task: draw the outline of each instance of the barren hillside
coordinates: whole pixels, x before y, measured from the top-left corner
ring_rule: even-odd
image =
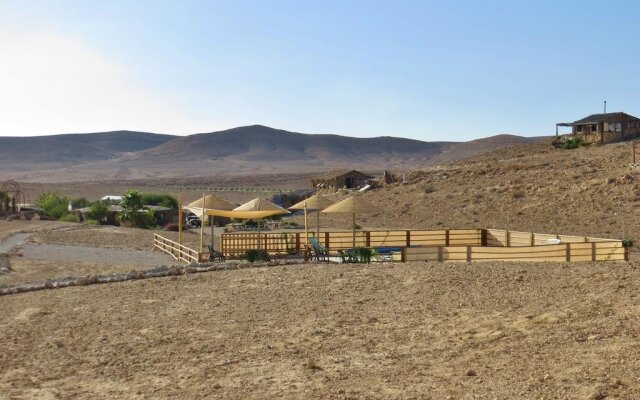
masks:
[[[507,135],[501,135],[468,142],[430,142],[394,137],[355,138],[346,136],[303,134],[254,125],[217,132],[205,133],[181,137],[134,132],[118,132],[77,135],[64,135],[30,138],[0,138],[0,179],[13,179],[25,182],[63,182],[124,180],[199,177],[263,175],[272,174],[311,173],[338,168],[351,168],[379,171],[386,169],[398,171],[420,168],[440,162],[455,160],[517,143],[530,142],[536,139]]]
[[[631,143],[624,143],[579,148],[575,150],[556,150],[548,142],[520,145],[502,149],[462,161],[409,173],[407,183],[389,185],[379,190],[363,194],[366,199],[380,207],[385,212],[359,216],[360,226],[385,226],[403,228],[434,228],[491,227],[548,233],[560,233],[621,238],[632,237],[637,243],[640,238],[640,171],[631,171]],[[349,219],[339,215],[324,215],[323,219],[327,225],[347,226]],[[337,200],[347,195],[334,195]]]

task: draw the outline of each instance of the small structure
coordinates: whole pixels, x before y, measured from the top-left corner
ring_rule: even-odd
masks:
[[[586,143],[610,143],[624,140],[630,137],[640,134],[640,118],[621,112],[608,113],[594,114],[570,123],[562,123],[556,124],[556,134],[558,126],[569,127],[573,128],[571,135],[581,137]]]
[[[124,198],[124,196],[120,195],[105,195],[99,200],[105,202],[109,202],[112,204],[114,204],[122,202]]]
[[[274,194],[271,198],[272,202],[284,208],[289,208],[293,205],[301,201],[310,196],[313,192],[313,190],[307,189],[301,189],[293,191],[286,192],[282,192]]]
[[[18,183],[12,180],[7,180],[0,188],[0,215],[8,215],[18,213],[25,204],[25,196]]]
[[[355,189],[366,185],[372,177],[356,170],[352,170],[348,171],[333,171],[323,175],[314,178],[310,180],[311,186],[315,189],[327,189],[335,191],[342,189]]]

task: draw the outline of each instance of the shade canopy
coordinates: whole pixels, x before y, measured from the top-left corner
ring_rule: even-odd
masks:
[[[305,209],[313,211],[316,210],[322,210],[334,204],[334,202],[320,195],[314,195],[288,208],[291,209]]]
[[[369,213],[381,211],[377,207],[367,202],[359,197],[354,197],[352,196],[334,204],[321,211],[324,213]]]
[[[214,195],[208,195],[204,197],[204,203],[202,198],[201,198],[189,204],[185,207],[203,208],[203,202],[204,204],[204,208],[209,209],[228,210],[232,210],[237,206],[221,198]]]
[[[215,210],[222,210],[226,211],[233,210],[236,206],[229,202],[214,195],[208,195],[203,198],[201,198],[183,207],[188,210],[200,218],[204,215],[211,215],[208,211]],[[204,211],[203,208],[203,203],[204,205]]]
[[[206,215],[221,216],[230,218],[245,219],[260,219],[276,215],[288,214],[289,211],[267,200],[256,198],[239,206],[232,210],[207,210]]]

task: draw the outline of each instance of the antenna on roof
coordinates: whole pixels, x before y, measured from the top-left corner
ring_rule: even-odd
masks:
[[[606,114],[607,102],[605,99],[604,104],[604,114]]]

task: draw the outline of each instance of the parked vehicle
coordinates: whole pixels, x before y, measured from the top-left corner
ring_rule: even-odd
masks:
[[[185,224],[188,228],[192,229],[201,227],[201,222],[200,218],[195,215],[188,215],[186,218]]]

